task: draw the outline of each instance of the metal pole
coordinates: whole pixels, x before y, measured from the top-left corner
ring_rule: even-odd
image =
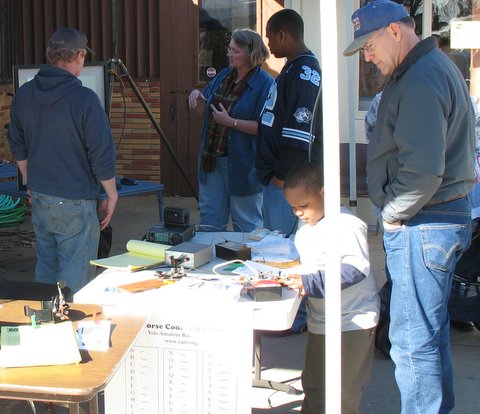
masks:
[[[357,88],[354,87],[355,83],[356,75],[358,72],[358,68],[357,64],[358,60],[354,59],[348,59],[348,85],[349,121],[348,127],[349,135],[349,206],[352,212],[357,216],[357,177],[356,148],[356,141],[355,118],[357,100],[354,94],[358,94]],[[348,25],[348,32],[349,38],[353,38],[353,29],[351,25]],[[348,10],[352,14],[354,9],[352,0],[350,0]]]
[[[325,307],[326,319],[325,328],[326,408],[325,412],[331,414],[341,414],[341,302],[340,269],[340,242],[338,232],[335,227],[340,211],[340,196],[339,173],[340,169],[339,156],[339,104],[338,57],[339,50],[337,38],[337,1],[320,1],[321,55],[323,77],[322,81],[324,102],[329,102],[323,108],[324,164],[325,188],[325,220],[329,227],[330,240],[328,246],[326,268],[325,293]]]
[[[196,198],[197,202],[199,201],[198,195],[195,188],[182,165],[175,152],[160,126],[154,116],[149,107],[128,71],[125,65],[120,59],[117,59],[113,62],[118,65],[129,82],[133,90],[144,109],[146,113],[150,119],[154,127],[164,143],[179,169],[187,184]]]
[[[110,118],[113,92],[113,83],[114,77],[113,73],[114,62],[117,57],[117,53],[116,20],[117,12],[116,0],[112,0],[111,5],[111,21],[112,51],[112,57],[109,62],[108,67],[109,71],[108,78],[108,91],[107,102],[106,104],[108,109],[107,112],[109,118]]]

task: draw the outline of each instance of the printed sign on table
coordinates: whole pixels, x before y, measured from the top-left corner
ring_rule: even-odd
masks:
[[[107,414],[136,414],[141,413],[156,414],[212,414],[217,413],[242,414],[251,413],[250,396],[252,381],[252,332],[253,308],[251,303],[242,303],[223,300],[210,292],[206,295],[197,291],[184,293],[181,303],[167,300],[160,301],[158,308],[105,392],[105,409]]]

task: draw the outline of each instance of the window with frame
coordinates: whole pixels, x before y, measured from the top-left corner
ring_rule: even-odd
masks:
[[[366,62],[362,54],[359,53],[359,83],[358,87],[359,93],[359,111],[367,111],[374,96],[383,89],[385,78],[372,62]],[[416,31],[419,36],[422,32],[422,22],[423,0],[408,0],[404,1],[392,0],[404,5],[411,16],[414,18],[416,26]],[[360,0],[360,7],[362,7],[374,0]]]
[[[21,27],[19,2],[10,0],[0,0],[0,77],[0,83],[11,83],[13,78],[12,69],[13,64],[18,63],[20,58],[19,54],[21,49],[20,44],[20,36],[21,30],[18,29]]]
[[[227,49],[231,34],[235,29],[248,28],[256,31],[256,24],[257,18],[256,14],[257,4],[256,0],[245,1],[231,0],[202,0],[199,4],[199,46],[198,81],[207,81],[221,70],[228,66]]]
[[[451,44],[451,24],[452,20],[471,20],[474,15],[475,0],[432,0],[433,16],[431,28],[431,32],[437,39],[438,45],[457,66],[466,81],[468,86],[470,86],[470,69],[472,57],[472,53],[477,51],[469,49],[452,49]]]
[[[440,46],[458,66],[462,66],[467,69],[470,65],[470,50],[452,50],[450,47],[450,23],[452,19],[470,19],[474,14],[475,0],[393,0],[404,5],[416,24],[416,34],[421,37],[426,34],[422,26],[422,22],[424,7],[432,7],[432,19],[430,32],[438,38]],[[358,111],[367,111],[374,96],[383,89],[385,79],[380,73],[373,63],[364,61],[363,55],[359,54],[359,98]],[[460,68],[467,82],[469,81],[469,73]],[[360,7],[361,7],[373,0],[360,0]]]

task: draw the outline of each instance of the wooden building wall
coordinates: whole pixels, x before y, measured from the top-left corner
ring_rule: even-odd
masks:
[[[45,49],[49,37],[57,28],[67,26],[76,28],[86,33],[95,56],[86,59],[93,61],[113,61],[122,60],[159,124],[166,129],[165,134],[174,150],[179,153],[178,160],[186,170],[191,183],[196,183],[196,144],[190,145],[190,136],[194,140],[197,133],[178,134],[176,127],[172,129],[172,121],[181,124],[183,130],[189,128],[187,119],[173,119],[170,115],[181,111],[174,106],[179,105],[184,111],[186,103],[186,92],[194,85],[194,71],[187,78],[182,74],[181,103],[172,104],[172,98],[177,101],[178,56],[183,49],[183,59],[194,64],[196,51],[194,36],[195,20],[198,16],[195,4],[190,0],[163,1],[159,0],[0,0],[1,3],[15,2],[17,23],[15,29],[18,34],[18,52],[14,57],[13,64],[32,64],[45,63]],[[165,184],[166,194],[192,196],[192,192],[179,172],[178,164],[174,163],[130,85],[124,76],[122,85],[117,79],[114,83],[111,116],[111,125],[118,151],[117,174],[134,176],[138,178],[159,181]],[[11,85],[3,84],[0,88],[0,118],[2,129],[9,117],[9,98],[4,91],[11,90]],[[11,157],[6,150],[6,131],[0,131],[0,159]],[[160,94],[160,79],[169,85],[168,92]],[[161,115],[160,107],[166,108],[169,114],[168,118]],[[185,37],[189,37],[190,48],[183,47]],[[180,25],[179,19],[189,22],[191,27]],[[192,128],[199,130],[199,122],[194,120]],[[111,68],[123,75],[116,64],[112,64]],[[176,39],[172,40],[169,30],[175,30]],[[183,13],[176,16],[165,13]],[[172,52],[176,56],[174,60],[170,59]],[[189,70],[183,64],[182,71]]]
[[[197,188],[196,162],[200,138],[201,117],[188,108],[187,97],[193,88],[204,88],[205,82],[198,77],[199,14],[198,5],[201,0],[0,0],[0,20],[4,9],[10,23],[9,41],[15,43],[8,56],[12,64],[32,64],[45,63],[45,49],[49,37],[59,27],[70,26],[85,32],[96,55],[86,60],[101,61],[122,61],[137,85],[174,152],[173,156],[153,126],[118,65],[112,63],[111,68],[119,74],[121,81],[115,78],[111,111],[111,125],[118,151],[117,174],[158,181],[165,184],[165,194],[192,196]],[[6,145],[6,131],[2,129],[9,117],[9,108],[11,84],[2,83],[0,90],[0,159],[9,157]],[[283,7],[283,0],[257,0],[257,23],[261,34],[269,15]],[[284,62],[279,59],[271,58],[265,66],[275,75]],[[0,43],[0,54],[4,48]],[[0,82],[5,82],[1,75]]]
[[[11,85],[0,85],[0,162],[9,161],[10,163],[14,161],[8,146],[7,139],[7,130],[6,128],[9,122],[10,116],[10,107],[12,98],[11,94],[13,89]]]

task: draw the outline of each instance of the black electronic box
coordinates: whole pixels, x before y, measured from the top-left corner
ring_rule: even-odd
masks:
[[[195,226],[174,227],[165,225],[164,223],[160,223],[154,226],[153,226],[146,231],[145,236],[145,240],[149,242],[159,243],[163,244],[172,245],[172,246],[191,240],[195,233]]]
[[[189,226],[189,211],[187,208],[169,207],[165,207],[164,212],[164,222],[166,226],[173,227],[185,227]]]

